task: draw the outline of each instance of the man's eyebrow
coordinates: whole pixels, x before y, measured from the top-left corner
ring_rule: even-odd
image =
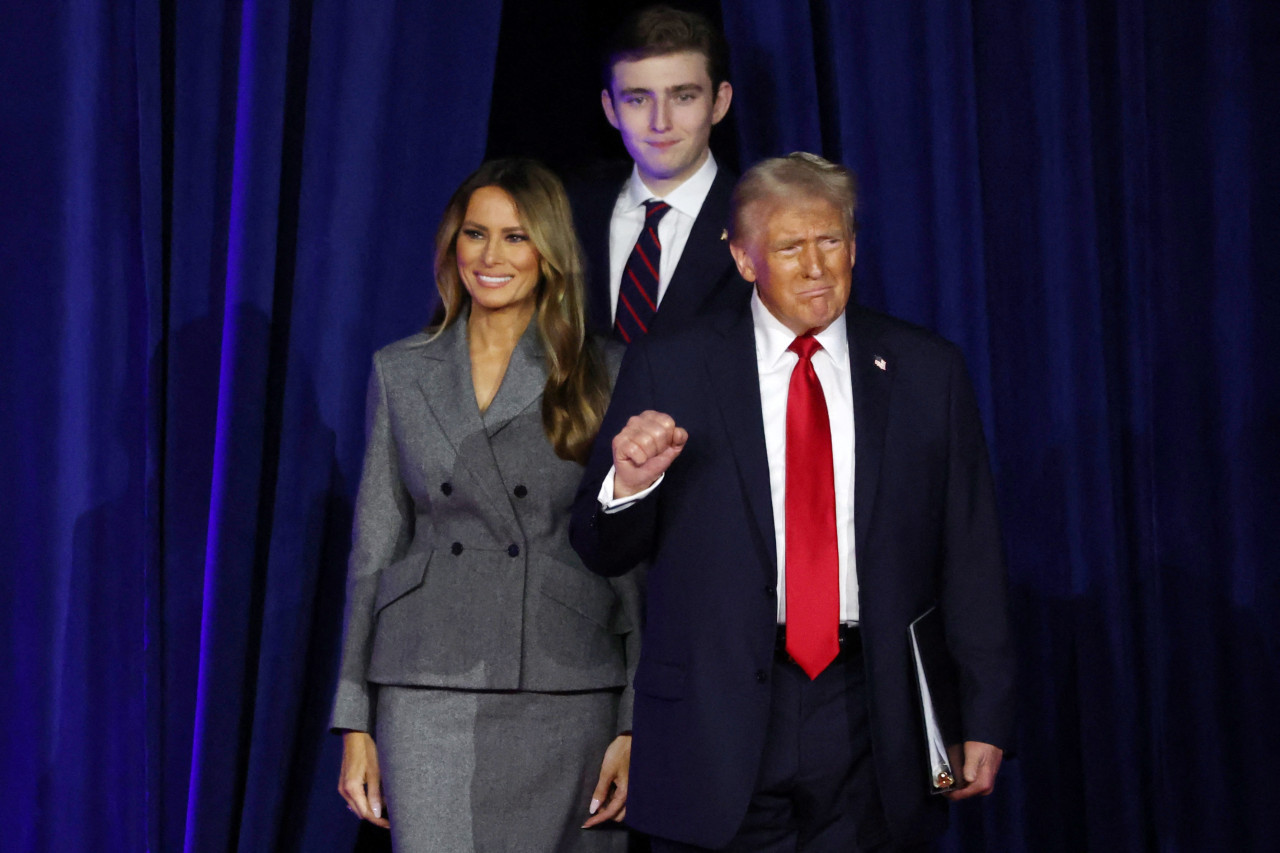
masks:
[[[672,95],[676,95],[688,93],[701,93],[705,90],[700,84],[691,82],[668,87],[663,91],[667,94]],[[644,95],[651,96],[654,94],[654,90],[642,87],[630,87],[619,90],[619,96],[622,97],[633,95]]]

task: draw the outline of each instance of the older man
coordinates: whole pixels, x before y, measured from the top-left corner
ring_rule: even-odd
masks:
[[[737,268],[755,289],[738,309],[663,339],[648,339],[630,348],[575,507],[572,542],[591,569],[612,576],[649,561],[646,643],[637,673],[628,823],[655,836],[654,850],[896,850],[925,842],[945,826],[945,800],[931,796],[909,639],[909,623],[936,604],[943,614],[947,646],[959,672],[964,755],[957,799],[990,792],[1011,732],[1013,666],[1006,619],[1005,577],[988,460],[974,398],[958,350],[932,333],[849,303],[855,248],[853,174],[814,155],[796,154],[758,164],[734,190],[730,242]]]

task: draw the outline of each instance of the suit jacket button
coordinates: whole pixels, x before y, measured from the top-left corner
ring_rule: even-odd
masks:
[[[461,554],[463,551],[463,545],[459,542],[453,542],[451,546],[451,553],[456,556]]]
[[[514,495],[518,498],[524,498],[528,493],[527,487],[522,484],[516,486],[513,491]]]
[[[440,485],[440,489],[442,493],[446,496],[450,495],[452,491],[452,486],[450,482],[445,482]]]
[[[758,683],[763,684],[768,681],[768,676],[766,672],[762,669],[758,669],[755,673],[755,679]]]
[[[771,585],[770,585],[763,588],[763,592],[766,597],[770,599],[775,599],[777,594],[776,587]]]
[[[519,556],[520,550],[517,544],[511,544],[507,550],[508,555],[514,558]]]

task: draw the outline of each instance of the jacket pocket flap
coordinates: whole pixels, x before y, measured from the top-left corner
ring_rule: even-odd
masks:
[[[681,699],[686,695],[686,671],[684,667],[657,661],[645,663],[643,659],[634,676],[634,687],[637,693],[667,699]]]
[[[612,587],[605,579],[564,564],[553,558],[540,560],[544,572],[540,588],[543,595],[558,602],[605,629],[609,629],[612,623],[613,611],[617,600]]]
[[[375,599],[375,612],[379,611],[422,584],[432,553],[419,553],[410,555],[390,565],[380,572]]]

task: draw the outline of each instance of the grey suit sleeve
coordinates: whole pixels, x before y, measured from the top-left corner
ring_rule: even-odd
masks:
[[[348,569],[342,657],[331,723],[333,729],[373,731],[373,697],[366,677],[372,648],[375,596],[380,570],[404,555],[412,534],[413,514],[412,501],[400,477],[396,448],[391,429],[386,391],[381,372],[379,357],[375,355],[367,396],[367,443],[356,503],[352,548]]]
[[[617,723],[618,732],[629,732],[632,728],[632,715],[634,700],[634,677],[640,655],[643,617],[644,580],[647,567],[642,565],[622,578],[611,578],[610,582],[621,603],[619,616],[621,624],[618,630],[623,635],[624,652],[627,676],[626,685],[619,699]]]

